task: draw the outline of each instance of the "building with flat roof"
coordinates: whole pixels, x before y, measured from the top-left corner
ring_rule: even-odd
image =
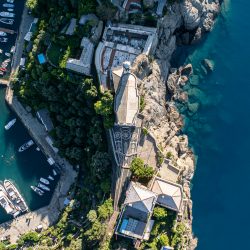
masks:
[[[83,36],[80,47],[82,48],[82,51],[79,59],[69,58],[67,61],[66,65],[66,69],[71,70],[78,73],[83,74],[90,76],[91,76],[91,68],[92,60],[94,52],[94,45],[88,38],[84,37]]]
[[[122,66],[125,61],[128,61],[132,64],[137,56],[142,53],[148,55],[154,52],[158,41],[157,34],[157,29],[153,28],[135,25],[125,24],[114,24],[110,26],[105,27],[102,40],[98,45],[95,55],[95,64],[97,71],[99,79],[101,90],[114,89],[113,82],[113,76],[112,71]]]

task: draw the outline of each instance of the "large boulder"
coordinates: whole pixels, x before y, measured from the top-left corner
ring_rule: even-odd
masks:
[[[190,76],[193,72],[192,64],[188,64],[186,65],[183,67],[182,67],[179,69],[182,76]]]
[[[192,30],[196,29],[199,26],[201,18],[200,20],[200,16],[199,11],[196,7],[195,8],[189,0],[184,0],[183,4],[181,6],[181,12],[183,19],[185,28],[188,30]]]

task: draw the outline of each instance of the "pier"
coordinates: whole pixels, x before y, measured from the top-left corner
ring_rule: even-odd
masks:
[[[12,30],[0,27],[0,31],[6,32],[7,33],[12,34],[17,33],[13,30]]]

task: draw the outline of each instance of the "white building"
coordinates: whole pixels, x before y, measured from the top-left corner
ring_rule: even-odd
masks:
[[[88,38],[84,37],[83,36],[81,43],[82,52],[79,59],[69,58],[66,64],[66,69],[71,70],[78,73],[83,74],[90,76],[91,74],[91,66],[94,50],[94,45]]]
[[[113,89],[114,87],[112,81],[112,71],[119,67],[121,67],[125,61],[129,61],[132,64],[137,56],[142,53],[148,55],[153,53],[157,45],[158,40],[157,35],[157,29],[153,28],[135,25],[125,24],[117,24],[105,28],[102,41],[98,45],[95,55],[95,64],[97,71],[101,88],[103,91],[107,89]]]

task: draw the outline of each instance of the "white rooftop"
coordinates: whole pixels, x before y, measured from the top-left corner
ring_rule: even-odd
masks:
[[[160,205],[164,206],[172,210],[179,212],[182,201],[182,188],[180,185],[166,181],[157,177],[155,179],[151,190],[158,195],[157,202]]]
[[[135,119],[139,109],[139,97],[137,91],[136,78],[133,74],[129,73],[124,73],[120,80],[120,82],[116,93],[115,102],[115,111],[118,125],[119,124],[133,124],[135,123]]]
[[[133,182],[131,182],[126,194],[126,198],[124,204],[128,205],[132,207],[142,211],[148,213],[152,211],[154,206],[154,202],[156,198],[156,196],[154,193],[147,189],[140,186]]]

